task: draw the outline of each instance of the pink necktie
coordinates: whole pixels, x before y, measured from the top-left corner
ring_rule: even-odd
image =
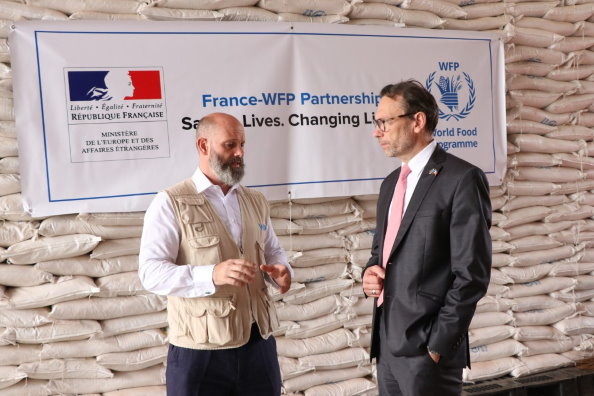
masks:
[[[406,189],[407,185],[407,177],[411,171],[407,164],[403,164],[401,170],[395,189],[391,204],[391,209],[384,241],[382,266],[385,268],[402,220]],[[380,306],[383,302],[384,291],[382,290],[377,302],[377,306]]]

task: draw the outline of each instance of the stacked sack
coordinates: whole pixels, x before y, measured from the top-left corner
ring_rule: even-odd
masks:
[[[164,395],[164,363],[167,353],[167,338],[163,329],[166,325],[166,298],[148,293],[142,289],[137,273],[139,242],[142,226],[143,213],[125,213],[121,214],[87,214],[55,216],[38,221],[27,222],[3,217],[2,233],[18,240],[22,233],[16,231],[23,226],[33,234],[31,238],[12,244],[0,253],[0,283],[3,287],[0,303],[0,389],[1,395],[17,395],[82,394],[101,393],[112,396],[129,394],[117,390],[124,389],[144,395]]]
[[[520,376],[569,364],[594,355],[594,310],[593,303],[594,239],[594,172],[593,113],[594,83],[594,3],[584,0],[519,1],[465,0],[301,0],[289,2],[282,0],[0,0],[0,235],[0,395],[67,393],[102,393],[106,395],[164,394],[162,371],[166,341],[163,300],[142,291],[136,273],[141,214],[58,216],[34,220],[22,211],[17,144],[12,103],[10,56],[6,39],[12,22],[22,19],[268,21],[302,21],[499,32],[506,43],[508,174],[503,186],[492,188],[493,216],[493,274],[487,296],[480,301],[470,329],[472,369],[464,372],[465,381],[475,381],[507,375]],[[372,366],[367,365],[371,300],[362,298],[359,275],[368,258],[375,213],[375,196],[340,200],[341,211],[299,215],[301,208],[336,204],[331,202],[293,202],[290,208],[276,204],[274,225],[296,270],[297,280],[288,294],[275,297],[282,323],[277,335],[285,392],[312,395],[374,394]]]
[[[591,221],[592,207],[580,207],[569,203],[566,195],[553,195],[546,197],[505,195],[503,187],[490,189],[494,209],[491,233],[493,240],[493,267],[487,296],[479,301],[469,332],[471,349],[472,370],[465,370],[464,374],[466,381],[474,381],[497,377],[508,374],[516,377],[574,364],[574,361],[593,356],[591,340],[593,331],[589,300],[594,296],[594,276],[590,275],[594,268],[592,250],[587,248],[587,243],[579,242],[580,228]]]
[[[516,377],[574,364],[575,361],[594,356],[591,337],[594,330],[591,306],[594,295],[594,267],[592,254],[594,202],[592,198],[594,160],[590,155],[594,138],[593,88],[594,54],[591,49],[594,44],[594,5],[590,2],[549,2],[505,4],[506,11],[514,18],[503,30],[506,43],[508,170],[505,184],[491,189],[493,209],[493,267],[488,296],[480,301],[470,331],[472,370],[464,371],[465,381],[475,381],[510,374]]]
[[[271,207],[272,224],[294,270],[295,276],[290,290],[282,296],[272,290],[281,326],[276,333],[277,347],[283,382],[283,389],[285,393],[302,392],[309,396],[333,394],[361,394],[375,391],[375,386],[370,377],[374,370],[370,363],[369,353],[372,300],[364,297],[361,280],[362,267],[369,257],[372,237],[370,230],[374,228],[375,221],[363,222],[363,208],[352,198],[341,198],[333,200],[323,199],[274,203]],[[367,255],[365,261],[349,262],[350,252],[363,249]]]

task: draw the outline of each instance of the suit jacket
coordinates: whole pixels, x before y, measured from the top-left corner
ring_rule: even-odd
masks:
[[[490,278],[491,258],[491,238],[489,232],[491,221],[491,208],[488,183],[484,174],[479,168],[459,158],[447,153],[438,145],[423,171],[404,214],[395,242],[388,260],[384,282],[384,302],[381,308],[374,309],[371,357],[377,357],[379,350],[379,316],[382,314],[390,352],[396,356],[415,356],[427,353],[427,348],[441,354],[440,365],[455,367],[469,366],[468,328],[474,313],[477,301],[485,295]],[[366,266],[382,265],[382,254],[389,207],[400,171],[400,167],[384,179],[380,189],[377,210],[377,226],[370,259]]]

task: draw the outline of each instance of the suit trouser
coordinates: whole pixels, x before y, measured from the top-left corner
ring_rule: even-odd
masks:
[[[377,377],[380,396],[459,396],[462,391],[462,368],[444,367],[441,363],[436,364],[427,353],[417,356],[394,356],[389,350],[390,338],[403,336],[399,334],[386,334],[383,317],[380,312],[380,330],[379,337],[380,341],[379,356],[377,360]]]
[[[231,396],[235,395],[272,396],[280,395],[281,380],[275,340],[272,336],[265,340],[260,336],[257,325],[253,324],[250,339],[247,344],[237,348],[217,350],[197,350],[179,347],[170,344],[167,360],[166,380],[167,396]]]

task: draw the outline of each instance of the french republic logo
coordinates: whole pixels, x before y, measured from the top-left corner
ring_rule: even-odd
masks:
[[[149,100],[162,99],[161,82],[161,75],[159,70],[143,70],[112,69],[108,70],[80,71],[68,71],[69,96],[71,102],[78,101],[99,101],[122,100]]]
[[[438,62],[441,73],[438,77],[434,71],[428,77],[425,84],[427,90],[433,93],[439,103],[439,118],[447,120],[453,118],[457,121],[466,118],[471,112],[475,104],[476,98],[476,90],[472,78],[465,72],[457,73],[457,69],[461,66],[458,62]]]

